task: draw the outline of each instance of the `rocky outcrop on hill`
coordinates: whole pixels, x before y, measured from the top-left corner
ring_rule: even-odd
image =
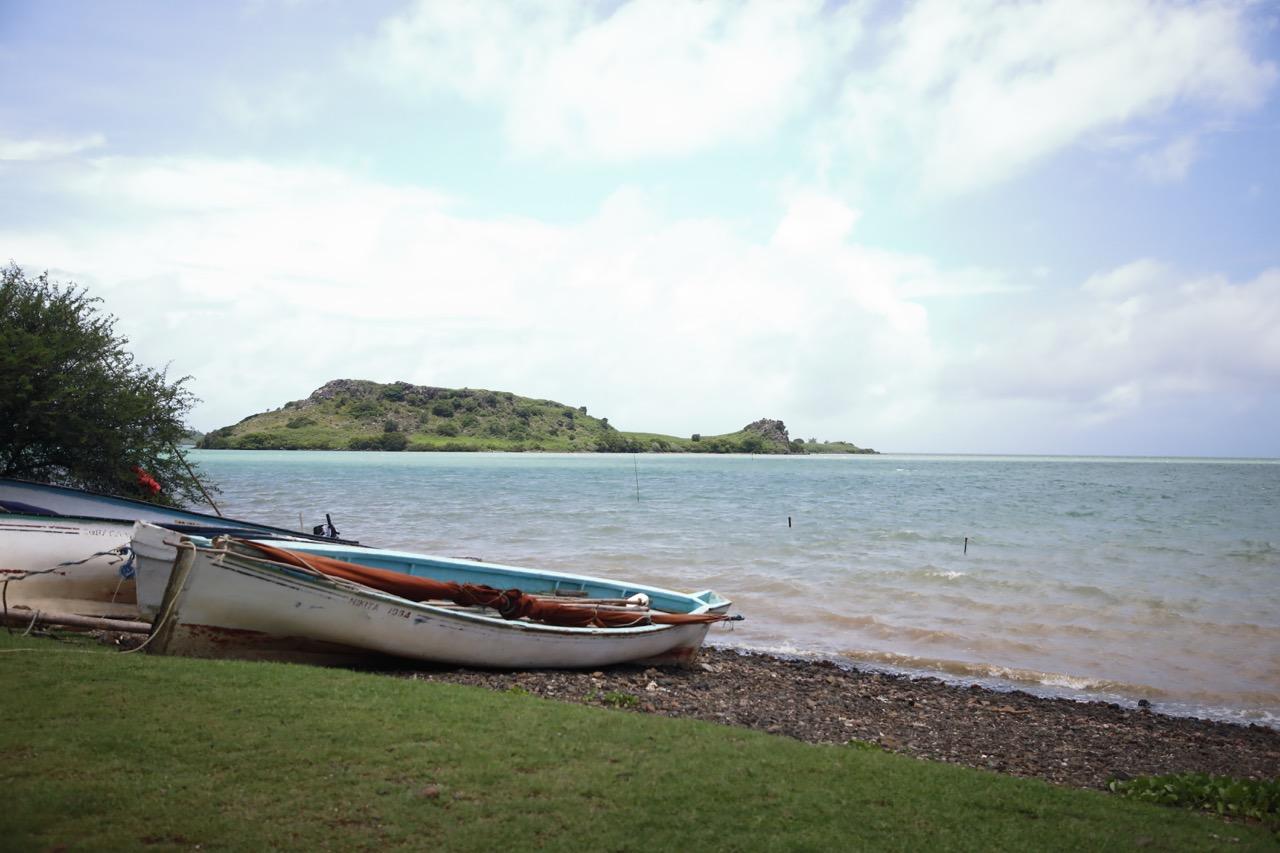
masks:
[[[780,443],[784,445],[789,445],[791,441],[783,420],[761,419],[747,425],[742,432],[757,434],[767,441],[773,443]]]
[[[327,382],[302,401],[298,401],[295,405],[345,399],[355,400],[364,399],[380,399],[419,405],[427,401],[457,396],[460,390],[433,386],[422,386],[402,381],[383,384],[367,380],[336,379]],[[459,389],[465,393],[469,389]]]
[[[311,393],[306,400],[310,402],[320,402],[335,399],[342,396],[354,397],[371,396],[381,387],[376,383],[366,380],[336,379],[327,382],[322,386]]]

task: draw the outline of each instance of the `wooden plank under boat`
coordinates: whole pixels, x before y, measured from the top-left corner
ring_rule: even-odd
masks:
[[[140,522],[131,543],[138,558],[140,607],[156,616],[148,650],[169,654],[334,663],[384,655],[455,665],[497,668],[587,668],[627,662],[689,662],[700,648],[711,621],[693,621],[681,624],[635,624],[630,627],[570,627],[520,619],[505,619],[492,610],[431,601],[415,601],[355,583],[265,559],[246,544],[184,537],[180,544],[172,532]],[[706,620],[722,619],[731,602],[710,591],[690,594],[584,576],[372,549],[348,549],[316,543],[279,543],[305,559],[335,551],[364,565],[443,582],[485,584],[547,595],[560,591],[584,606],[597,606],[600,600],[628,599],[642,592],[654,609]]]

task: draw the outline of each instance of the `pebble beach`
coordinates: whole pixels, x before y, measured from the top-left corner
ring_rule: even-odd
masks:
[[[706,648],[691,668],[622,666],[590,672],[548,671],[504,672],[415,666],[390,672],[395,676],[425,681],[469,685],[500,691],[521,691],[551,699],[742,727],[810,742],[879,748],[923,759],[951,763],[1077,787],[1102,788],[1112,779],[1180,772],[1199,772],[1257,779],[1280,778],[1280,731],[1273,728],[1163,715],[1142,707],[1034,696],[1020,691],[1002,691],[845,667],[829,661],[786,658],[727,648]]]

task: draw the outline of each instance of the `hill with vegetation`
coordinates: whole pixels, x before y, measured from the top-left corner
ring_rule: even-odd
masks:
[[[322,450],[631,452],[684,452],[784,454],[823,453],[875,453],[846,442],[820,442],[791,439],[782,421],[761,419],[732,434],[680,437],[651,433],[619,431],[605,419],[588,415],[587,408],[482,389],[453,389],[398,382],[383,384],[370,381],[339,379],[327,383],[307,397],[205,434],[197,446],[207,449],[299,449]]]

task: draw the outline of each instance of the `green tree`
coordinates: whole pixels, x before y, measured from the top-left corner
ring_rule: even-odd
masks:
[[[377,443],[382,450],[391,451],[402,451],[406,449],[409,442],[407,436],[400,432],[385,432],[380,438]]]
[[[0,476],[22,478],[141,498],[164,504],[195,503],[201,500],[200,488],[177,447],[187,431],[183,421],[196,399],[184,386],[189,376],[170,382],[165,371],[138,365],[126,348],[128,340],[115,332],[115,317],[99,312],[100,301],[73,284],[50,281],[46,272],[32,278],[13,262],[0,269]],[[160,491],[153,491],[141,471],[158,481]]]

